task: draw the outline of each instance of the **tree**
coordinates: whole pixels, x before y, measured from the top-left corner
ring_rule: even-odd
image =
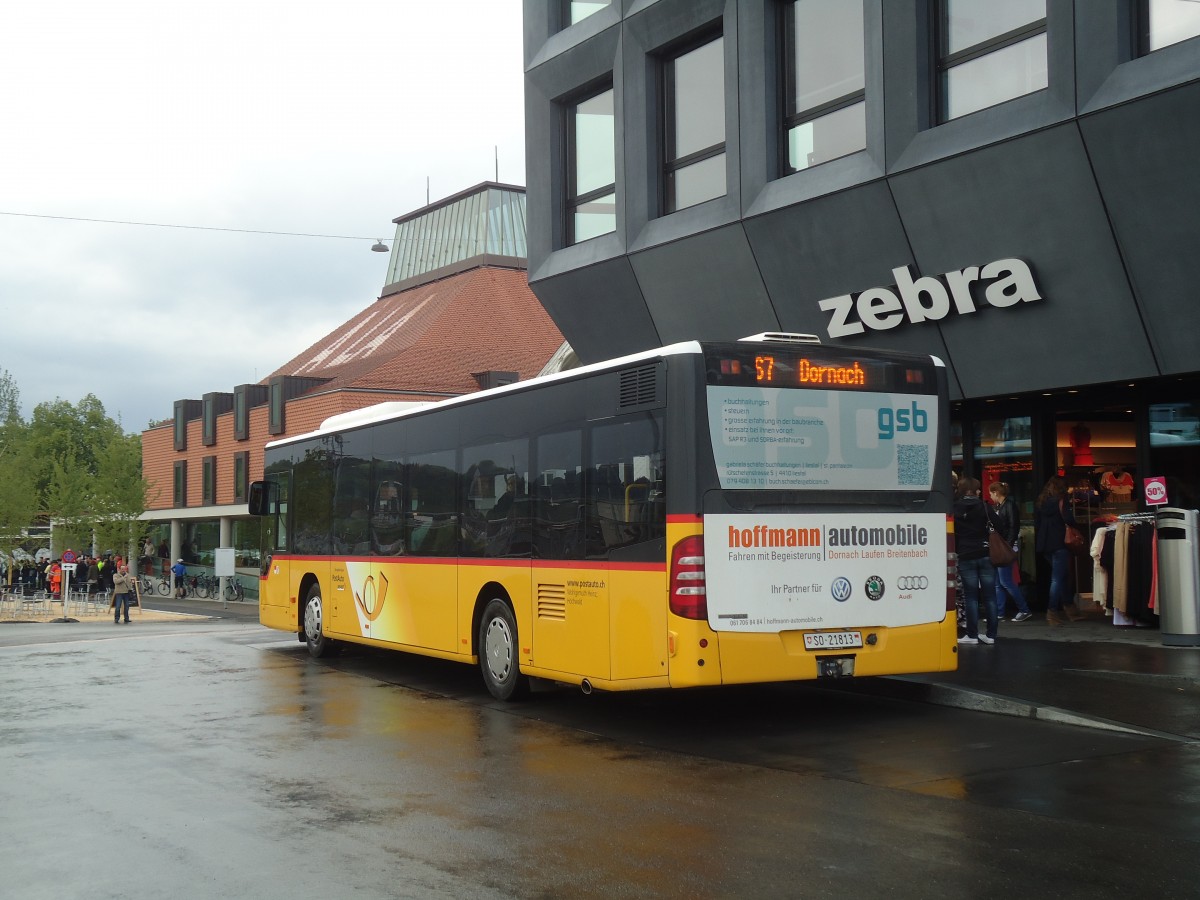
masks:
[[[27,440],[27,428],[20,415],[19,390],[11,375],[5,370],[0,370],[0,552],[11,557],[13,550],[22,542],[24,530],[35,520],[38,509],[36,485],[30,475],[35,466]]]
[[[0,369],[0,551],[8,553],[22,541],[23,533],[40,515],[54,519],[58,548],[90,548],[94,534],[104,548],[126,549],[135,538],[133,523],[145,508],[147,485],[142,476],[140,437],[125,435],[119,424],[108,416],[102,403],[90,393],[75,405],[61,399],[37,404],[28,424],[20,417],[20,390],[9,373]]]
[[[60,399],[35,406],[28,428],[28,437],[37,465],[34,476],[39,496],[43,501],[47,500],[56,463],[62,465],[70,459],[72,471],[81,471],[94,478],[99,475],[99,458],[110,443],[124,437],[119,424],[108,417],[101,402],[93,394],[88,394],[76,405]],[[48,504],[44,507],[54,516],[80,515],[88,511],[83,509],[54,509]]]
[[[72,454],[68,453],[64,459],[51,461],[51,474],[44,501],[45,507],[54,522],[55,542],[60,548],[69,547],[82,549],[91,547],[94,518],[91,512],[93,505],[93,480],[76,462]]]
[[[95,528],[98,540],[106,547],[128,550],[139,536],[134,533],[136,519],[145,509],[148,484],[142,475],[140,436],[121,436],[108,444],[99,454],[96,480],[96,489],[93,493],[93,511],[96,516]]]

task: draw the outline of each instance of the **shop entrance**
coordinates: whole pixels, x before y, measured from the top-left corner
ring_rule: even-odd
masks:
[[[1137,511],[1137,433],[1133,409],[1118,403],[1107,406],[1098,405],[1085,409],[1061,409],[1056,416],[1055,464],[1057,474],[1065,480],[1073,513],[1090,542],[1097,529],[1105,528],[1120,516]],[[1085,600],[1093,595],[1093,560],[1086,556],[1073,560],[1075,590]]]

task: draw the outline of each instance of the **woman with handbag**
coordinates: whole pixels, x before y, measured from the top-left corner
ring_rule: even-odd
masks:
[[[996,571],[996,594],[997,616],[1000,621],[1005,620],[1008,597],[1011,597],[1018,610],[1011,621],[1018,623],[1028,620],[1032,615],[1023,593],[1014,581],[1013,568],[1017,553],[1020,528],[1020,514],[1016,502],[1010,497],[1008,483],[994,482],[989,489],[990,498],[995,508],[993,513],[994,533],[997,539],[989,537],[989,541],[999,543],[1000,547],[992,547],[993,551],[1008,550],[1000,559],[995,551],[991,555]]]
[[[966,622],[966,634],[957,640],[963,644],[995,644],[997,632],[995,570],[990,561],[988,542],[989,512],[980,495],[980,482],[973,477],[964,476],[959,479],[956,491],[957,496],[953,506],[955,543],[959,574],[962,581],[965,602]],[[983,600],[987,625],[985,633],[979,633],[979,603]]]
[[[1047,481],[1035,504],[1035,549],[1050,564],[1051,573],[1048,608],[1046,617],[1047,623],[1053,626],[1061,626],[1085,618],[1068,599],[1071,595],[1070,586],[1070,565],[1071,553],[1066,544],[1067,525],[1075,526],[1076,522],[1070,506],[1064,502],[1066,495],[1066,487],[1063,478],[1054,476]]]

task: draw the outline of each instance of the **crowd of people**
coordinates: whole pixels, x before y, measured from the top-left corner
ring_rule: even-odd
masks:
[[[992,645],[997,641],[999,623],[1006,619],[1010,600],[1015,610],[1011,622],[1018,623],[1029,620],[1033,614],[1019,585],[1019,564],[1014,560],[1004,563],[995,562],[991,553],[991,536],[994,532],[1015,557],[1019,550],[1020,512],[1005,483],[996,482],[989,486],[989,502],[982,499],[979,479],[954,474],[955,499],[953,508],[963,631],[958,643]],[[1071,553],[1067,546],[1067,531],[1076,525],[1064,480],[1054,475],[1048,480],[1034,503],[1034,550],[1045,561],[1050,572],[1047,623],[1052,626],[1061,626],[1085,618],[1073,602],[1074,593],[1070,581]]]
[[[63,567],[64,563],[74,563],[75,568],[70,580],[70,590],[97,593],[103,591],[113,592],[114,579],[126,562],[121,555],[110,551],[98,556],[77,553],[68,548],[61,557],[47,558],[41,560],[27,559],[19,563],[14,563],[10,579],[5,580],[15,588],[26,592],[47,591],[54,599],[60,599],[63,589],[67,582]]]

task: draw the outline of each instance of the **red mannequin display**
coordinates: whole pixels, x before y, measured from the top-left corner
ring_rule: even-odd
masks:
[[[1089,466],[1094,465],[1093,456],[1090,448],[1091,432],[1084,423],[1080,422],[1069,431],[1069,440],[1074,454],[1074,466]]]
[[[1109,495],[1110,499],[1116,502],[1126,502],[1131,499],[1134,486],[1134,480],[1130,473],[1125,471],[1119,466],[1109,471],[1105,471],[1101,477],[1101,486]]]

